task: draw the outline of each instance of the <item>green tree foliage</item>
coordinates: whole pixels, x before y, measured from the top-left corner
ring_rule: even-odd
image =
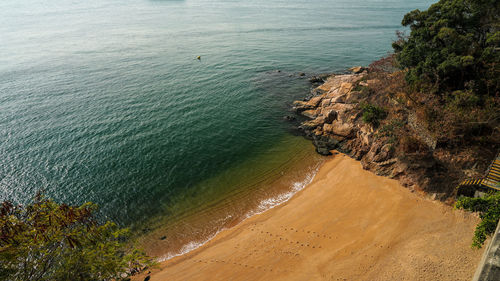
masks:
[[[401,25],[410,26],[411,32],[407,38],[401,37],[393,45],[400,67],[407,70],[406,81],[417,89],[423,89],[438,93],[450,92],[465,89],[471,90],[476,94],[493,96],[498,94],[500,86],[500,0],[441,0],[425,11],[415,10],[405,15]]]
[[[386,118],[387,114],[387,112],[382,108],[375,105],[369,104],[364,104],[360,106],[362,107],[363,113],[362,118],[364,122],[372,125],[376,127],[380,124],[380,121]]]
[[[462,197],[457,200],[455,207],[457,208],[469,210],[475,212],[479,212],[480,217],[481,221],[476,227],[475,234],[473,240],[472,246],[477,248],[481,248],[485,241],[488,236],[493,234],[496,228],[500,218],[500,192],[496,192],[487,196],[483,198],[478,198]]]
[[[11,203],[6,201],[0,206],[0,280],[102,280],[121,279],[120,275],[128,269],[141,267],[152,262],[142,252],[128,246],[126,239],[128,235],[128,229],[120,229],[114,222],[98,223],[94,216],[97,206],[92,203],[86,203],[80,206],[70,206],[63,204],[59,204],[50,199],[45,198],[41,195],[37,195],[33,203],[26,206],[15,206]]]

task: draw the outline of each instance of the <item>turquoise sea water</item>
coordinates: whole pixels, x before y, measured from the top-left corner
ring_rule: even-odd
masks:
[[[290,134],[290,124],[282,120],[292,101],[305,96],[310,86],[306,79],[297,75],[341,71],[353,65],[365,65],[387,53],[404,14],[415,8],[425,9],[433,1],[387,0],[265,0],[246,1],[200,0],[103,0],[73,1],[38,0],[1,0],[0,8],[0,200],[27,202],[39,188],[55,199],[71,203],[93,201],[101,205],[102,215],[126,225],[137,226],[153,220],[160,226],[165,221],[180,221],[188,215],[211,208],[220,209],[226,206],[225,215],[230,214],[244,198],[258,193],[260,199],[278,195],[276,190],[266,194],[266,181],[273,182],[286,172],[294,174],[294,165],[302,165],[298,175],[290,175],[280,185],[307,180],[305,171],[313,171],[318,161],[309,142]],[[189,232],[197,227],[194,221],[180,231]],[[207,224],[214,228],[221,224]]]

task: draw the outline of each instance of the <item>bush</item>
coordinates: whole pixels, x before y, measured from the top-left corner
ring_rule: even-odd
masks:
[[[453,92],[449,95],[447,102],[447,106],[451,108],[469,110],[470,108],[478,105],[480,101],[479,97],[471,92],[470,90],[466,91],[462,90],[458,90]]]
[[[379,125],[381,120],[385,119],[387,115],[386,111],[382,108],[375,105],[369,104],[364,104],[360,106],[362,107],[363,113],[362,118],[364,122],[373,125],[375,128]]]
[[[375,73],[373,72],[380,73],[392,73],[398,71],[398,67],[396,65],[395,54],[391,54],[387,56],[373,62],[369,65],[369,73]]]
[[[391,121],[386,124],[382,126],[381,127],[378,131],[376,135],[377,137],[381,138],[386,137],[389,144],[396,144],[398,141],[398,137],[400,136],[402,127],[404,126],[404,122],[402,120],[396,119],[392,119]]]
[[[399,142],[399,151],[405,153],[410,153],[425,152],[429,149],[428,148],[421,140],[413,136],[407,135],[405,135],[400,137]]]
[[[118,228],[116,224],[111,222],[98,223],[94,216],[97,206],[92,203],[86,203],[80,206],[70,206],[63,204],[59,204],[50,199],[46,199],[41,195],[37,195],[33,203],[26,206],[15,206],[6,200],[0,207],[0,280],[121,280],[120,274],[131,268],[136,268],[151,264],[151,260],[144,253],[127,245],[128,230]]]
[[[479,212],[480,217],[481,221],[476,227],[472,244],[472,247],[481,248],[488,235],[489,236],[492,235],[495,231],[500,218],[500,192],[496,192],[487,196],[483,198],[478,198],[462,197],[457,200],[455,207],[461,209],[465,209],[474,212]]]

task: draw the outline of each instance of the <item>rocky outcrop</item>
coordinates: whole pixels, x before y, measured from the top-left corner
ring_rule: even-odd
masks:
[[[353,74],[333,75],[327,78],[323,84],[312,90],[312,96],[307,100],[293,102],[293,108],[297,113],[309,118],[298,127],[307,137],[311,139],[318,153],[324,155],[329,155],[333,149],[341,151],[360,161],[364,168],[377,174],[400,180],[403,185],[413,189],[423,189],[430,183],[427,177],[437,167],[437,163],[431,158],[423,156],[415,157],[403,157],[395,155],[394,147],[383,139],[377,137],[377,128],[362,121],[362,110],[360,104],[362,97],[361,92],[356,90],[359,86],[368,87],[378,82],[374,80],[366,80],[367,71],[363,68],[352,69]]]
[[[305,119],[298,128],[306,137],[312,140],[317,152],[323,155],[329,155],[333,149],[343,152],[360,161],[364,168],[377,174],[396,179],[403,185],[413,190],[426,192],[433,199],[447,200],[451,203],[457,192],[456,185],[466,177],[480,177],[488,166],[497,149],[495,145],[486,146],[481,143],[462,143],[456,138],[448,138],[430,130],[428,124],[420,107],[425,103],[425,99],[416,101],[407,97],[399,79],[404,79],[401,72],[382,72],[361,67],[353,67],[350,74],[324,76],[312,78],[314,88],[304,100],[294,102],[293,107],[294,111]],[[319,86],[318,81],[325,81]]]
[[[333,75],[328,78],[323,85],[319,86],[312,92],[317,94],[306,101],[294,101],[294,110],[302,115],[311,119],[302,123],[300,127],[308,137],[313,139],[319,153],[324,154],[329,154],[331,149],[339,148],[339,144],[354,137],[359,130],[359,126],[354,122],[359,114],[359,107],[356,103],[356,93],[353,93],[354,83],[363,78],[365,74],[351,74],[347,75]]]

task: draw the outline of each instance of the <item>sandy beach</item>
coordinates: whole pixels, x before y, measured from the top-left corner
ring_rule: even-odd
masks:
[[[164,262],[151,272],[151,280],[373,280],[470,280],[484,250],[471,249],[471,241],[478,218],[473,215],[425,198],[401,186],[397,181],[375,175],[362,169],[360,163],[342,154],[337,154],[324,163],[312,183],[286,203],[259,215],[253,216],[235,227],[222,232],[202,247],[189,253]],[[133,279],[142,281],[146,275],[142,274]]]

